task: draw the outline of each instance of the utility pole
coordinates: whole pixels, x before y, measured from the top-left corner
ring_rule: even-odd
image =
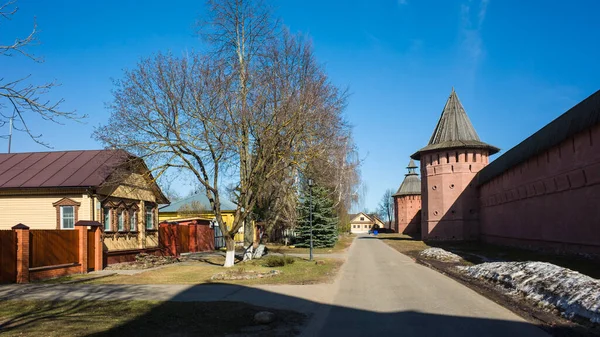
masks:
[[[312,261],[313,259],[313,235],[312,214],[312,192],[313,180],[309,178],[308,180],[309,192],[309,214],[310,234],[310,243],[309,256],[309,260]]]
[[[9,120],[9,127],[8,144],[8,153],[11,153],[11,144],[12,138],[13,122],[14,116],[11,116]]]

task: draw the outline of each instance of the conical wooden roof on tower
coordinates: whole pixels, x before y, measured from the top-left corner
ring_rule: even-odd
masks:
[[[418,176],[418,175],[415,171],[417,167],[412,159],[411,159],[408,166],[407,165],[408,172],[405,177],[401,185],[397,191],[393,196],[395,197],[407,195],[421,195],[421,181]]]
[[[489,151],[489,155],[497,153],[499,149],[480,140],[459,99],[453,87],[451,93],[445,105],[440,118],[429,141],[428,145],[411,155],[411,159],[419,160],[422,153],[445,149],[457,149],[461,148],[480,149],[485,149]]]

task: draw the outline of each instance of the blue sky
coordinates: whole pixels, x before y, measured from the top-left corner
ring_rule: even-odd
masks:
[[[335,83],[348,88],[351,94],[346,114],[354,129],[354,136],[363,160],[362,174],[366,189],[363,207],[374,210],[386,188],[398,189],[411,153],[426,145],[453,85],[481,139],[504,150],[509,149],[580,101],[600,88],[600,44],[595,42],[600,31],[600,1],[558,1],[466,0],[453,1],[401,0],[355,1],[271,0],[282,20],[292,31],[305,33],[312,38],[317,57]],[[46,96],[50,99],[65,98],[64,108],[90,115],[85,124],[69,122],[65,127],[32,118],[30,126],[57,150],[102,148],[90,135],[94,127],[107,121],[108,112],[103,105],[111,99],[111,78],[120,78],[123,69],[134,67],[139,58],[160,51],[171,51],[176,54],[201,46],[194,34],[194,22],[204,14],[202,1],[47,1],[19,0],[20,10],[10,23],[2,23],[1,43],[11,42],[14,37],[27,35],[37,17],[40,44],[28,50],[45,59],[44,63],[36,64],[22,57],[1,58],[1,77],[8,79],[30,74],[34,82],[56,80],[63,85]],[[13,137],[13,152],[46,150],[21,134]],[[0,138],[0,151],[5,152],[6,140]],[[5,126],[0,131],[0,135],[9,132]]]

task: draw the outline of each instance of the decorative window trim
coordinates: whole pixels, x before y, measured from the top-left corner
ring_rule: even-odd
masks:
[[[73,206],[74,208],[74,222],[76,223],[78,220],[78,211],[81,204],[81,203],[75,201],[67,197],[65,197],[51,204],[55,207],[56,211],[56,229],[58,230],[62,229],[61,218],[61,206]]]

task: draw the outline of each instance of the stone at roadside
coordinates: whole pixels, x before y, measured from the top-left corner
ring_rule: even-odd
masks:
[[[266,311],[263,311],[256,313],[254,317],[255,322],[259,324],[268,324],[272,323],[275,319],[276,317],[274,313],[272,312]]]
[[[448,262],[458,262],[462,259],[460,256],[440,248],[429,248],[420,252],[419,256],[425,258],[429,259],[433,259]]]

